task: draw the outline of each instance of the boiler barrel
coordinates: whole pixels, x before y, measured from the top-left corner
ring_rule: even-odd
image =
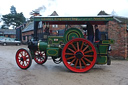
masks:
[[[32,41],[28,44],[28,48],[31,50],[35,51],[39,50],[42,51],[46,51],[46,49],[48,45],[46,42],[38,41]]]
[[[45,42],[40,41],[39,43],[38,41],[38,50],[42,51],[46,51],[46,50],[48,46],[49,45]]]

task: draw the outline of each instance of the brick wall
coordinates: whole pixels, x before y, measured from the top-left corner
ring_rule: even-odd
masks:
[[[34,34],[34,31],[31,31],[27,32],[22,32],[22,42],[24,43],[31,39],[31,35]],[[26,39],[23,38],[24,36],[25,38]]]
[[[103,32],[108,32],[108,38],[111,39],[115,40],[115,43],[110,45],[112,46],[112,51],[110,52],[110,56],[112,56],[116,58],[122,58],[126,59],[127,57],[127,35],[126,28],[126,24],[119,24],[118,22],[112,21],[110,21],[106,24],[108,25],[99,26],[99,30]]]
[[[16,35],[5,34],[4,36],[6,37],[15,38],[16,38]]]
[[[58,30],[66,28],[65,27],[65,25],[58,25],[58,27],[53,27],[53,25],[50,25],[50,30]]]

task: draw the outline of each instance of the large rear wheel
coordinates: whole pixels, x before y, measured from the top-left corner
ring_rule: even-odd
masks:
[[[32,59],[30,54],[29,51],[28,51],[25,49],[22,48],[18,50],[16,54],[16,62],[18,66],[22,69],[26,69],[30,67],[32,62]]]
[[[95,64],[97,57],[96,49],[95,48],[91,42],[85,39],[81,38],[75,38],[77,39],[70,40],[64,47],[62,53],[62,57],[64,65],[70,70],[74,72],[85,72],[91,69]]]

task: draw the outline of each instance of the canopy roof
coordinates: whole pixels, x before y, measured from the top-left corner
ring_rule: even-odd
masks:
[[[61,25],[66,24],[64,25],[68,24],[72,24],[70,25],[74,24],[78,25],[87,24],[85,23],[90,22],[92,24],[97,24],[101,25],[105,24],[109,21],[112,21],[113,19],[113,17],[111,16],[88,16],[90,17],[83,16],[73,17],[75,16],[71,17],[73,16],[67,17],[55,16],[51,16],[45,17],[37,16],[39,17],[34,17],[34,21],[42,21],[43,23],[50,24],[56,24]]]

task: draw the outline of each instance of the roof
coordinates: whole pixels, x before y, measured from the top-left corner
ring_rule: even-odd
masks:
[[[98,14],[99,15],[110,15],[108,14],[104,11],[101,10]]]
[[[15,28],[16,29],[18,29],[22,27],[23,28],[27,25],[25,24],[27,23],[23,24]]]
[[[34,22],[30,22],[22,31],[23,32],[33,31],[34,29]],[[38,28],[40,28],[38,29],[42,28],[43,25],[41,25],[43,24],[39,22]]]
[[[90,22],[92,24],[100,24],[98,25],[106,24],[106,22],[114,20],[113,19],[113,17],[109,15],[105,15],[107,16],[49,16],[45,17],[41,16],[34,17],[34,21],[40,21],[44,22],[48,24],[59,24],[57,25],[68,24],[73,25],[74,24],[78,25],[85,24],[88,22]]]
[[[34,30],[34,22],[30,22],[22,31],[23,32],[31,31]]]
[[[22,31],[23,32],[33,31],[34,29],[34,22],[30,22]],[[49,16],[58,16],[57,12],[55,11]],[[42,24],[43,23],[40,23],[40,27],[38,28],[41,28]],[[34,12],[35,12],[35,11],[34,10]],[[20,27],[20,26],[19,25],[19,27]]]
[[[16,34],[16,30],[14,29],[0,29],[0,33],[1,32],[5,34],[9,34],[14,35]]]
[[[116,21],[120,23],[123,23],[128,24],[128,18],[127,17],[117,16],[113,16]]]
[[[50,16],[59,16],[55,10]]]
[[[113,15],[113,17],[112,15],[113,19],[119,23],[124,23],[128,24],[128,18],[127,17],[117,16]],[[112,16],[106,13],[106,12],[101,10],[98,14],[98,16],[107,16],[105,15]]]

